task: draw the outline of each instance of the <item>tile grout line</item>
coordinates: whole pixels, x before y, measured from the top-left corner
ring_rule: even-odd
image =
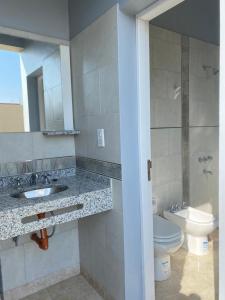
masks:
[[[190,203],[189,192],[190,180],[189,175],[190,171],[189,156],[189,73],[190,51],[190,42],[189,37],[185,36],[181,36],[181,98],[182,106],[181,104],[182,126],[182,171],[183,201],[184,204],[189,205]]]

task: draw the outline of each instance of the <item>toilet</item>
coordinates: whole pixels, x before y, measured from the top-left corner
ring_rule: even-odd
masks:
[[[197,255],[206,255],[208,252],[208,235],[213,232],[218,225],[218,223],[216,219],[213,215],[191,207],[187,207],[187,208],[179,210],[175,212],[168,211],[164,211],[163,216],[168,220],[181,227],[185,235],[185,239],[184,246],[190,253]]]
[[[166,280],[170,277],[171,273],[170,255],[176,252],[182,245],[184,240],[184,236],[180,227],[177,225],[155,214],[153,216],[154,240],[154,256],[155,278],[156,281],[162,281]]]

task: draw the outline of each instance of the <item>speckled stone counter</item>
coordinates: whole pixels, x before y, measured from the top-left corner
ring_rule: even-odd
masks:
[[[10,196],[10,194],[16,191],[8,188],[0,190],[0,240],[3,240],[17,236],[26,234],[43,228],[47,228],[53,225],[64,223],[77,219],[85,217],[113,209],[111,185],[111,180],[106,177],[85,171],[77,170],[75,176],[71,176],[59,179],[56,184],[63,184],[68,186],[68,189],[62,192],[41,198],[31,199],[17,199]],[[52,212],[53,211],[54,215],[47,213],[45,219],[39,220],[35,217],[38,213],[45,212]]]

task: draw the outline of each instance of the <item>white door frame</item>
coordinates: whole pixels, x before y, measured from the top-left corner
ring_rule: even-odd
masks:
[[[225,191],[225,168],[224,170],[225,162],[225,102],[225,84],[224,86],[225,78],[225,1],[220,0],[220,69],[220,83],[219,106],[219,299],[221,300],[225,299],[225,257],[224,253],[225,239],[225,203],[224,199]]]
[[[138,81],[138,89],[139,141],[139,164],[140,168],[141,206],[142,240],[143,262],[143,276],[144,300],[151,300],[155,299],[155,293],[154,274],[153,270],[154,260],[153,228],[152,205],[152,189],[151,182],[148,181],[146,167],[147,160],[151,159],[151,142],[150,119],[150,80],[149,43],[149,21],[186,0],[159,0],[137,15],[136,21],[137,35],[137,59]],[[220,215],[220,257],[219,280],[220,284],[219,295],[220,300],[225,300],[225,287],[224,283],[225,277],[225,257],[223,253],[223,245],[225,245],[225,201],[222,201],[225,194],[225,173],[224,169],[225,163],[225,156],[220,155],[219,182],[220,180],[219,201],[220,211],[224,212],[224,218]],[[221,31],[220,60],[221,58],[220,69],[220,81],[225,83],[225,1],[220,1],[221,9],[220,8]],[[221,101],[225,98],[225,85],[220,84],[220,148],[219,150],[220,154],[225,153],[225,101]]]
[[[151,146],[150,139],[151,135],[150,128],[150,79],[149,40],[149,22],[137,19],[136,29],[137,27],[137,67],[138,89],[138,118],[139,152],[140,184],[140,189],[141,193],[140,198],[141,223],[142,253],[143,295],[143,300],[151,300],[155,299],[154,270],[154,256],[153,233],[152,202],[152,190],[151,183],[148,178],[147,165],[148,160],[151,160]]]

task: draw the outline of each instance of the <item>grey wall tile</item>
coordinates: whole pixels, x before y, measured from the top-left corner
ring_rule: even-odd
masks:
[[[2,268],[3,284],[4,291],[5,290],[7,290],[15,288],[25,284],[26,283],[25,262],[25,257],[24,250],[23,246],[20,246],[20,247],[4,250],[0,252]]]
[[[33,139],[32,134],[28,133],[1,133],[0,136],[0,145],[1,143],[0,152],[0,162],[10,162],[19,161],[17,160],[23,161],[33,159]]]
[[[219,50],[218,46],[207,43],[191,38],[190,41],[190,126],[217,126],[219,121],[219,71]]]
[[[25,256],[25,263],[26,281],[30,282],[41,277],[48,275],[53,272],[56,272],[62,269],[69,267],[75,267],[79,268],[79,256],[78,237],[78,233],[76,228],[67,232],[62,232],[56,235],[51,239],[49,241],[49,247],[48,251],[41,251],[35,243],[24,244]]]
[[[219,110],[218,106],[219,76],[218,72],[219,64],[219,48],[214,45],[180,35],[151,25],[150,30],[151,62],[151,126],[157,128],[151,131],[152,142],[153,178],[153,194],[158,200],[158,212],[166,209],[174,202],[186,202],[193,206],[218,215],[218,125],[219,119],[218,114]],[[212,160],[204,164],[199,164],[198,158],[203,156],[213,156]],[[203,168],[213,172],[213,175],[203,175]],[[181,93],[175,93],[175,87],[181,86]],[[179,61],[171,57],[172,53],[179,58]],[[177,51],[177,47],[180,47],[181,55]],[[182,128],[167,128],[175,126]],[[182,108],[180,104],[182,100]]]
[[[151,51],[150,50],[151,65],[151,128],[168,127],[181,127],[181,36],[173,32],[150,25],[150,43]]]
[[[213,213],[218,217],[218,177],[219,159],[218,155],[219,141],[219,129],[215,127],[209,128],[200,127],[198,128],[191,128],[190,131],[190,202],[193,207],[198,207],[206,211]],[[205,163],[199,163],[199,157],[204,157],[211,156],[213,159]],[[203,169],[207,170],[212,171],[212,175],[203,175]]]
[[[117,36],[117,11],[115,6],[107,12],[83,31],[74,38],[71,43],[71,49],[73,82],[75,115],[74,116],[76,127],[81,130],[81,134],[76,140],[76,154],[96,159],[120,163],[120,134],[118,85]],[[97,147],[97,130],[104,127],[105,131],[106,148],[101,148]]]
[[[35,133],[32,135],[33,139],[33,159],[42,158],[58,157],[65,156],[71,156],[75,155],[75,150],[74,137],[72,136],[62,137],[64,136],[58,137],[46,137],[44,136],[40,133]]]
[[[122,182],[117,180],[112,180],[113,200],[114,206],[113,210],[107,213],[96,216],[93,216],[79,221],[80,258],[81,266],[81,270],[85,270],[88,274],[92,282],[106,299],[124,300],[124,263],[123,240],[123,225],[122,202]]]
[[[14,162],[46,158],[54,157],[69,156],[75,156],[75,149],[74,138],[73,136],[59,137],[46,137],[41,133],[0,133],[0,145],[1,143],[0,152],[0,163]]]

